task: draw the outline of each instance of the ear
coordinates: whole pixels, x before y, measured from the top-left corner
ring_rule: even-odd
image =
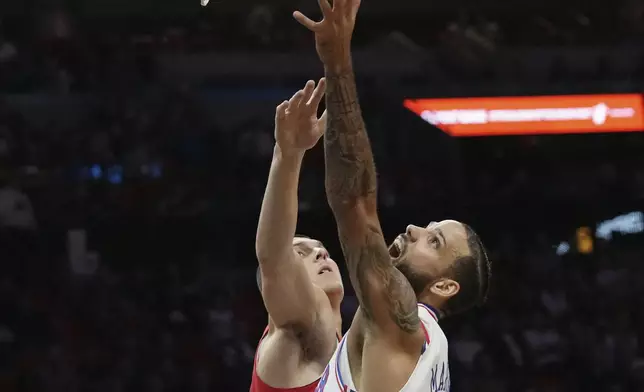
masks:
[[[433,284],[430,288],[430,292],[433,294],[443,298],[446,300],[454,296],[460,291],[460,287],[459,283],[451,279],[441,279]]]

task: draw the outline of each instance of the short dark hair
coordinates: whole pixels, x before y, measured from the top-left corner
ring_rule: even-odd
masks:
[[[256,282],[257,286],[260,291],[262,290],[262,284],[261,271],[261,267],[258,267],[256,270]],[[309,239],[312,238],[305,235],[300,234],[296,234],[295,233],[294,238],[298,238]]]
[[[461,313],[473,307],[483,304],[487,299],[491,276],[491,265],[485,248],[480,238],[470,226],[463,224],[466,232],[469,251],[469,255],[459,257],[450,268],[448,277],[458,282],[460,286],[459,292],[447,301],[441,310],[447,315],[451,315]]]

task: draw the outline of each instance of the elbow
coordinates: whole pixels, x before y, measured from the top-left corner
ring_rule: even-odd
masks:
[[[255,251],[256,257],[260,264],[271,258],[271,254],[273,253],[268,245],[266,240],[261,238],[261,236],[257,235],[255,243]]]
[[[273,245],[267,244],[267,241],[256,241],[255,251],[256,257],[260,266],[264,266],[269,270],[276,266],[280,264],[289,257],[289,252],[291,248],[278,248]]]
[[[255,252],[257,259],[260,264],[265,264],[263,263],[269,262],[270,259],[272,259],[272,254],[275,252],[272,252],[270,248],[262,241],[257,240],[255,246]]]
[[[275,238],[271,231],[271,227],[260,223],[260,224],[256,233],[255,242],[255,254],[258,261],[261,264],[267,263],[276,258],[276,254],[280,252],[280,249],[278,249],[277,244],[281,242],[279,238]]]
[[[340,214],[344,212],[348,212],[352,210],[356,210],[359,206],[360,202],[357,198],[339,197],[335,194],[327,193],[327,201],[330,208],[335,215]]]
[[[366,185],[361,182],[357,183],[354,180],[351,185],[334,181],[327,176],[325,187],[327,199],[328,203],[334,214],[363,214],[367,216],[375,214],[377,205],[377,189],[370,184],[375,184],[375,181],[366,181]]]
[[[376,202],[375,198],[359,196],[355,197],[335,197],[328,195],[327,197],[328,203],[336,219],[349,219],[361,221],[369,218],[377,213]]]
[[[256,255],[257,259],[259,265],[268,268],[268,266],[275,265],[274,260],[277,258],[267,252],[262,252],[256,251]]]

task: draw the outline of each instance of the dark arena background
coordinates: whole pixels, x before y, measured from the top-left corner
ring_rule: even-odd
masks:
[[[248,391],[255,345],[268,320],[255,283],[255,229],[273,147],[274,106],[292,95],[307,80],[323,76],[311,34],[290,18],[293,10],[316,13],[316,0],[211,0],[206,8],[194,0],[0,0],[0,392],[165,392]],[[491,295],[486,307],[443,323],[450,342],[452,392],[644,391],[644,135],[644,3],[634,0],[606,2],[475,0],[363,0],[354,41],[354,60],[363,110],[378,165],[381,221],[388,241],[410,224],[452,218],[470,222],[487,244],[494,267]],[[324,240],[337,260],[342,261],[335,225],[325,198],[322,146],[318,146],[306,156],[300,187],[299,232]],[[357,306],[347,280],[344,320],[346,329]]]

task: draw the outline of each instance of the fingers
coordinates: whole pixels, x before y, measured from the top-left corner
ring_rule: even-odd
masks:
[[[347,8],[348,16],[353,19],[356,17],[361,3],[361,0],[346,0],[350,2],[350,4]]]
[[[326,78],[321,78],[307,103],[307,104],[313,108],[317,111],[317,109],[321,101],[324,96],[326,87]]]
[[[347,5],[347,0],[334,0],[333,2],[333,6],[332,11],[337,14],[341,15],[345,15],[346,13],[346,9],[349,8],[348,3]],[[324,1],[328,1],[326,0],[319,0],[320,2]]]
[[[298,90],[292,97],[288,102],[288,109],[294,110],[298,108],[303,99],[304,95],[304,91],[302,90]]]
[[[309,105],[311,97],[314,92],[315,86],[315,82],[312,80],[308,80],[303,90],[303,94],[301,102],[301,104],[308,105]]]
[[[355,19],[358,12],[360,6],[361,0],[334,0],[333,9],[334,14],[341,15],[350,19]]]
[[[276,120],[283,119],[289,114],[302,115],[310,115],[315,113],[323,96],[324,96],[326,85],[325,78],[321,78],[316,88],[314,80],[308,80],[303,90],[298,91],[292,96],[290,100],[282,102],[276,109]],[[306,110],[300,112],[298,109],[304,109],[306,106]]]
[[[316,22],[310,19],[300,12],[296,10],[293,14],[294,19],[305,27],[311,31],[316,31],[319,24],[319,22]]]
[[[299,11],[294,11],[293,16],[297,21],[308,29],[312,31],[316,31],[319,26],[321,22],[316,22],[307,17]],[[317,0],[322,13],[324,19],[325,18],[330,17],[333,11],[332,7],[328,0]]]
[[[324,17],[330,16],[331,13],[335,7],[335,4],[337,0],[334,0],[334,3],[333,8],[331,5],[328,0],[318,0],[318,3],[322,13]]]
[[[360,4],[361,0],[334,0],[333,9],[334,14],[351,19],[354,19],[357,14]]]
[[[284,101],[276,107],[276,112],[275,119],[276,121],[284,119],[286,116],[286,111],[289,105],[289,101]]]

